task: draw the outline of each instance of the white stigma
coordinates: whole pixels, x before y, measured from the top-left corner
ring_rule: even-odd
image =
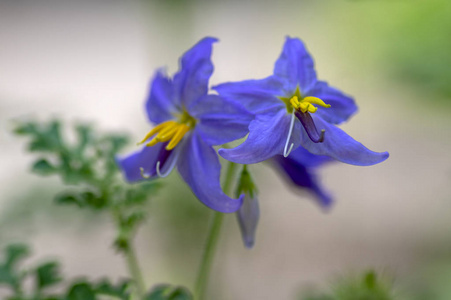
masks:
[[[286,141],[284,149],[283,155],[286,159],[291,152],[294,145],[294,143],[291,143],[291,144],[288,150],[287,150],[289,142],[290,142],[293,129],[294,125],[295,117],[295,111],[294,108],[292,114],[291,118],[290,127]]]

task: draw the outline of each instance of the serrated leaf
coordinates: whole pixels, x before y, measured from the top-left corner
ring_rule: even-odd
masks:
[[[28,147],[30,151],[52,152],[53,151],[62,151],[62,143],[60,133],[60,123],[56,121],[52,121],[49,125],[40,127],[35,124],[35,131],[30,133],[32,139]]]
[[[57,169],[53,166],[46,160],[44,159],[40,159],[34,163],[32,167],[32,171],[38,174],[46,176],[46,175],[50,175],[55,173]]]
[[[66,300],[96,300],[95,292],[94,291],[90,284],[86,283],[78,283],[72,286],[67,294]]]
[[[40,266],[36,269],[37,283],[38,289],[42,289],[55,284],[61,281],[62,280],[60,276],[59,269],[59,264],[56,262],[50,262]]]

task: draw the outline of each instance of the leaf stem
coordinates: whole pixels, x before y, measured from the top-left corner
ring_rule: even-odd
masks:
[[[129,270],[130,274],[134,281],[136,286],[136,291],[139,299],[143,299],[144,295],[145,295],[146,289],[142,274],[137,258],[136,253],[130,242],[129,245],[124,251],[126,260]]]
[[[203,300],[205,296],[205,292],[207,285],[212,264],[216,250],[217,245],[219,240],[219,236],[223,222],[224,214],[220,212],[214,211],[213,214],[206,242],[198,273],[195,285],[194,292],[197,300]],[[225,177],[224,186],[224,192],[228,194],[231,188],[232,182],[237,165],[231,161],[230,163]]]
[[[119,233],[120,238],[116,242],[116,246],[118,250],[124,254],[126,263],[131,277],[135,285],[136,289],[136,294],[139,299],[143,299],[146,292],[146,287],[138,261],[134,247],[132,242],[134,234],[134,230],[124,230],[122,223],[122,216],[120,210],[116,208],[112,209],[112,213],[116,221]]]

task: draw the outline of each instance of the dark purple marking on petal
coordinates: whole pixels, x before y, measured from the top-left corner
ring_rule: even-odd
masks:
[[[160,170],[166,169],[165,168],[167,163],[173,152],[173,150],[166,150],[165,148],[168,143],[167,141],[166,143],[162,144],[161,148],[153,165],[151,168],[149,173],[145,173],[141,175],[145,178],[156,176],[158,174],[157,173],[156,167],[159,161],[160,165],[159,166]]]
[[[162,148],[158,156],[157,161],[157,162],[160,161],[160,165],[162,169],[164,165],[165,164],[169,157],[172,152],[172,150],[166,150],[166,142]]]
[[[303,113],[299,111],[295,111],[295,116],[299,119],[308,135],[311,141],[315,143],[322,143],[324,140],[325,134],[325,130],[321,130],[321,132],[319,133],[312,118],[308,112]]]

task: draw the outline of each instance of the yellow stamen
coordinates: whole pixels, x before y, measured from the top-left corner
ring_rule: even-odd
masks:
[[[160,142],[169,142],[165,147],[168,151],[174,149],[180,142],[183,138],[186,133],[196,125],[196,120],[185,111],[178,115],[174,115],[177,119],[177,121],[173,120],[164,122],[154,127],[144,138],[139,144],[147,142],[146,145],[148,148],[154,146]]]
[[[174,121],[168,121],[159,124],[152,129],[144,138],[143,140],[138,143],[139,144],[141,144],[148,140],[151,137],[165,128],[172,125],[176,125],[178,124]]]
[[[314,104],[327,108],[331,107],[331,105],[330,104],[326,104],[324,101],[319,98],[310,96],[308,96],[301,100],[312,104]]]
[[[146,144],[147,147],[150,147],[156,145],[159,141],[155,138],[154,137],[151,141]]]
[[[165,142],[171,139],[177,131],[180,125],[178,124],[174,126],[167,129],[169,130],[167,130],[161,131],[156,137],[156,139],[160,142]]]
[[[297,96],[293,96],[290,100],[291,105],[296,109],[299,110],[300,106],[300,103]]]
[[[311,113],[315,113],[316,112],[318,108],[314,106],[311,104],[308,106],[308,111]]]
[[[172,121],[171,123],[167,125],[164,129],[161,130],[157,136],[158,138],[166,136],[167,134],[171,134],[171,132],[175,130],[178,126],[179,124],[175,122]]]
[[[170,142],[169,143],[166,147],[166,150],[171,150],[181,141],[184,136],[190,129],[190,128],[188,125],[184,124],[180,124],[177,131]]]
[[[314,113],[316,112],[318,108],[313,105],[314,104],[327,108],[331,107],[331,105],[327,104],[319,98],[310,96],[303,98],[299,99],[298,95],[295,94],[295,95],[288,100],[291,105],[293,110],[294,109],[300,111],[303,113],[310,112],[310,113]],[[289,98],[280,98],[284,101],[287,101],[284,99],[288,99]]]

